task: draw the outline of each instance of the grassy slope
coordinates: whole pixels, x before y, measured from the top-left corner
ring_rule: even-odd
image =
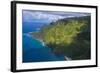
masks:
[[[91,20],[90,22],[90,16],[83,16],[85,17],[80,17],[68,18],[62,19],[55,22],[53,22],[48,26],[44,27],[39,33],[31,33],[34,35],[38,38],[41,38],[45,43],[47,45],[51,48],[52,48],[52,51],[56,54],[62,54],[66,55],[70,57],[74,60],[81,59],[90,59],[90,26],[91,22],[90,24]]]

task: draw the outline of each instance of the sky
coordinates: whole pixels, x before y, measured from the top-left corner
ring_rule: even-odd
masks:
[[[23,22],[41,22],[45,23],[43,22],[48,23],[53,22],[59,20],[57,19],[69,18],[74,17],[87,16],[91,14],[87,13],[83,13],[69,12],[62,12],[58,11],[60,12],[52,11],[42,11],[28,10],[23,10],[22,14],[23,16]]]

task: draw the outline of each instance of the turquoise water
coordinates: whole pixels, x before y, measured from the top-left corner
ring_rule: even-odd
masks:
[[[32,37],[30,37],[32,36],[27,33],[26,33],[24,34],[23,35],[23,62],[37,62],[50,61],[60,61],[64,60],[64,56],[62,55],[60,55],[58,56],[53,53],[49,47],[43,45],[43,43],[36,39]]]
[[[23,33],[22,39],[23,37],[22,41],[23,40],[22,42],[23,46],[22,44],[23,48],[23,53],[22,51],[23,56],[23,60],[21,60],[25,63],[30,62],[38,62],[53,61],[60,61],[65,60],[63,55],[55,55],[51,50],[51,48],[47,47],[44,43],[40,41],[35,38],[34,38],[28,33],[31,32],[36,32],[41,31],[38,29],[40,29],[44,26],[45,26],[46,23],[37,22],[33,23],[35,22],[23,22],[23,31],[22,29]]]

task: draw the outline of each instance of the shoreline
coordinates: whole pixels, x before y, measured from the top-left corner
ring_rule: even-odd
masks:
[[[26,35],[32,38],[33,38],[41,43],[41,45],[47,47],[43,41],[44,40],[39,39],[35,37],[34,36],[33,34],[34,32],[29,33],[31,32],[23,34]],[[67,61],[71,61],[72,59],[68,57],[65,55],[64,54],[64,59]],[[32,33],[32,34],[31,35],[31,33]]]
[[[46,46],[42,39],[40,39],[36,37],[34,37],[33,33],[35,32],[28,32],[30,33],[26,33],[26,35],[30,36],[38,41],[42,43],[43,46]]]

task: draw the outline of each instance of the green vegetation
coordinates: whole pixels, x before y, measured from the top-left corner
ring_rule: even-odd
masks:
[[[46,43],[47,44],[53,44],[57,45],[62,44],[70,44],[74,41],[74,37],[76,37],[78,33],[82,32],[80,31],[82,26],[85,25],[84,23],[73,20],[67,23],[62,22],[58,22],[54,25],[51,26],[53,27],[49,27],[43,30],[45,34],[44,40]]]
[[[90,21],[91,23],[90,19],[90,16],[86,16],[82,17],[78,17],[72,18],[67,19],[67,18],[53,22],[49,25],[43,28],[41,32],[39,33],[41,33],[45,36],[43,36],[43,40],[48,47],[50,47],[55,54],[61,54],[66,55],[73,59],[73,60],[86,59],[90,59],[90,47],[91,49],[90,44]]]

